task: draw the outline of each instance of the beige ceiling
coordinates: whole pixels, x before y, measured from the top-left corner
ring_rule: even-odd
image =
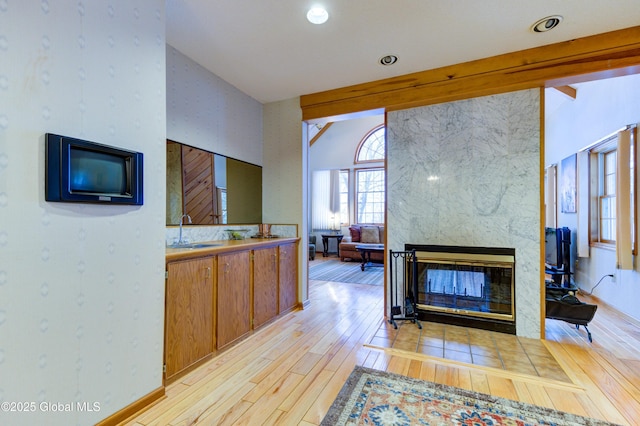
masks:
[[[302,95],[439,67],[635,26],[640,24],[640,0],[307,0],[167,0],[167,43],[245,93],[263,103],[293,98]],[[530,32],[531,25],[539,19],[555,14],[564,16],[562,23],[552,31],[544,33]],[[305,19],[307,8],[322,3],[331,16],[325,25],[313,25]],[[377,64],[380,57],[390,54],[400,57],[395,65],[387,67]]]

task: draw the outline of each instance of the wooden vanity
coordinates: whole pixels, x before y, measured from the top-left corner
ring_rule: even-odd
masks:
[[[220,245],[194,249],[167,249],[166,254],[164,377],[166,383],[189,371],[212,357],[218,351],[230,345],[257,328],[298,307],[297,254],[298,238],[274,238],[219,241],[212,242]]]

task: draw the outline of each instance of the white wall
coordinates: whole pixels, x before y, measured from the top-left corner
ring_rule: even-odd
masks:
[[[626,125],[640,122],[640,75],[626,77],[592,82],[578,86],[577,96],[575,100],[567,98],[559,102],[547,102],[548,109],[545,119],[545,165],[559,164],[563,159]],[[640,296],[640,277],[636,258],[636,271],[624,271],[616,270],[615,251],[591,247],[589,258],[579,258],[575,270],[575,281],[583,290],[590,291],[605,274],[614,274],[617,279],[604,278],[600,285],[594,290],[594,294],[603,301],[621,311],[639,320],[640,314],[637,308],[637,301]],[[558,212],[558,226],[568,226],[575,234],[577,227],[577,215]],[[549,101],[555,100],[560,95],[547,88],[547,97]]]
[[[262,104],[210,72],[171,46],[167,45],[167,138],[176,141],[257,165],[263,165],[262,128]]]
[[[0,402],[33,402],[37,404],[35,413],[0,413],[0,424],[91,425],[161,386],[163,343],[165,191],[165,2],[161,0],[115,0],[107,2],[45,1],[0,1]],[[44,133],[54,132],[144,152],[144,205],[140,207],[54,203],[44,201]],[[51,403],[71,404],[99,402],[100,412],[43,412]]]
[[[307,231],[303,222],[307,209],[305,202],[307,198],[307,187],[308,151],[303,145],[306,141],[306,132],[303,133],[302,114],[298,98],[264,104],[263,173],[263,222],[268,223],[279,223],[294,224],[298,226],[298,236],[306,236]],[[307,268],[303,267],[308,254],[308,247],[304,237],[299,245],[298,256],[299,269],[298,273],[300,301],[304,301],[308,299],[307,278]]]

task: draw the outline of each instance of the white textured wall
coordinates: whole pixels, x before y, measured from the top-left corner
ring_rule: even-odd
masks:
[[[640,122],[640,74],[612,79],[602,80],[579,86],[575,100],[567,98],[548,109],[545,119],[545,164],[559,164],[563,159],[611,133],[629,124],[636,124]],[[579,258],[575,270],[575,283],[586,291],[590,291],[605,274],[615,274],[616,279],[604,278],[600,285],[593,291],[596,296],[617,309],[635,318],[640,319],[637,301],[640,296],[640,262],[635,262],[636,269],[627,271],[617,270],[614,250],[592,247],[589,258]],[[577,226],[577,215],[558,212],[558,226],[568,226],[575,234]],[[558,97],[558,93],[548,93],[548,96]]]
[[[176,141],[257,165],[263,165],[262,150],[262,104],[215,75],[174,48],[167,44],[167,138]]]
[[[86,425],[95,423],[161,386],[163,342],[165,183],[165,4],[163,0],[61,1],[0,1],[0,402],[35,402],[35,413],[0,413],[0,425]],[[87,205],[44,202],[44,133],[54,132],[144,152],[144,206]],[[100,403],[100,412],[65,412],[42,412],[53,404],[73,404],[77,402]]]
[[[529,90],[393,112],[387,114],[387,227],[388,249],[403,250],[405,243],[498,247],[512,247],[516,249],[516,326],[518,336],[540,338],[540,122],[540,90]]]
[[[299,250],[299,279],[301,300],[307,300],[307,270],[305,261],[308,251],[306,235],[308,235],[307,224],[303,219],[307,213],[307,201],[308,149],[302,147],[306,140],[306,132],[303,134],[302,115],[298,97],[293,99],[266,104],[264,105],[263,204],[263,221],[267,223],[298,224],[298,235],[302,240]]]

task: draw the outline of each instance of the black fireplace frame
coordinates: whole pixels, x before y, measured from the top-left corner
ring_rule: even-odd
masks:
[[[407,243],[405,246],[405,251],[444,253],[467,255],[488,255],[509,256],[513,257],[513,284],[511,298],[512,296],[512,314],[510,319],[504,319],[493,317],[489,318],[472,314],[468,314],[463,311],[458,311],[454,309],[435,310],[422,308],[419,304],[415,307],[419,319],[423,321],[434,322],[481,329],[506,333],[511,334],[516,334],[515,278],[515,249],[502,247],[479,247],[459,246],[416,244]],[[414,257],[411,267],[411,279],[413,288],[417,288],[418,284],[417,263],[417,258]]]

